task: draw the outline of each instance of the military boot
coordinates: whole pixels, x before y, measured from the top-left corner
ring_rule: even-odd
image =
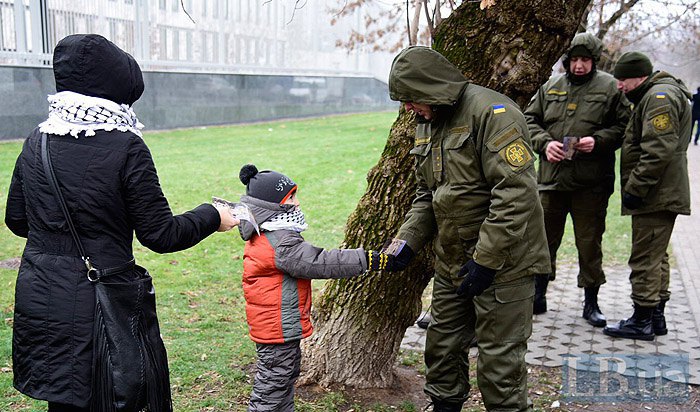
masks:
[[[462,403],[456,403],[448,402],[441,400],[437,398],[431,397],[432,405],[433,405],[432,412],[460,412],[462,409]]]
[[[666,323],[664,311],[665,311],[665,305],[667,301],[662,300],[652,312],[652,326],[654,334],[659,336],[666,335],[668,331]]]
[[[606,325],[606,319],[599,308],[597,296],[598,296],[599,286],[594,287],[589,287],[584,289],[585,295],[585,302],[582,317],[588,321],[588,323],[595,327],[602,327]]]
[[[609,336],[622,338],[643,340],[648,341],[652,341],[655,337],[652,326],[652,313],[655,308],[653,307],[643,307],[636,304],[634,306],[634,314],[628,319],[620,321],[618,325],[614,326],[608,326],[603,329],[603,333]]]
[[[535,276],[535,293],[533,305],[533,314],[541,314],[547,312],[546,293],[549,281],[549,274],[539,274]]]

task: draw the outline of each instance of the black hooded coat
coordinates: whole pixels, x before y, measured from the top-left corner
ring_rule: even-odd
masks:
[[[86,269],[69,231],[68,226],[43,170],[40,151],[41,134],[37,128],[29,135],[17,160],[8,194],[5,221],[8,228],[17,235],[27,238],[16,283],[13,334],[13,360],[14,386],[21,392],[34,398],[87,408],[91,391],[92,338],[94,307],[94,290],[86,275]],[[50,152],[57,180],[88,256],[96,267],[103,268],[120,265],[133,258],[132,247],[134,232],[141,244],[158,253],[173,252],[189,248],[217,230],[220,224],[219,214],[213,206],[205,204],[181,215],[174,216],[162,191],[150,152],[143,139],[133,132],[97,131],[95,136],[49,135]],[[58,91],[71,91],[130,105],[139,98],[144,89],[142,74],[134,58],[100,35],[71,35],[60,41],[54,52],[54,72]]]

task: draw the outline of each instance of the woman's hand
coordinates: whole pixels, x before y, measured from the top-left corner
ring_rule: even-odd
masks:
[[[234,217],[229,207],[221,205],[213,205],[219,213],[221,222],[217,232],[226,232],[239,225],[240,221]]]

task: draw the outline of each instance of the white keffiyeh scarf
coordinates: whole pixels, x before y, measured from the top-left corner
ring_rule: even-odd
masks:
[[[139,129],[145,127],[138,120],[133,110],[129,105],[116,103],[110,100],[80,94],[68,91],[64,91],[48,96],[50,106],[48,119],[39,125],[40,132],[58,135],[65,135],[69,134],[77,138],[80,132],[85,132],[85,136],[94,136],[96,130],[103,130],[107,131],[116,130],[123,132],[129,131],[141,137],[142,133]]]
[[[298,232],[301,232],[309,228],[305,221],[304,213],[297,207],[290,211],[285,213],[281,213],[276,215],[267,221],[261,224],[260,228],[267,231],[284,230],[290,230]]]

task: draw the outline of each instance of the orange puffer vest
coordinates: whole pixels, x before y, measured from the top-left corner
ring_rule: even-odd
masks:
[[[246,302],[246,312],[250,337],[255,342],[265,344],[279,344],[302,339],[311,335],[313,330],[310,319],[311,299],[311,279],[300,279],[287,275],[278,268],[275,262],[275,240],[270,241],[269,237],[275,237],[269,232],[264,232],[259,235],[254,235],[246,243],[244,251],[243,289]]]

